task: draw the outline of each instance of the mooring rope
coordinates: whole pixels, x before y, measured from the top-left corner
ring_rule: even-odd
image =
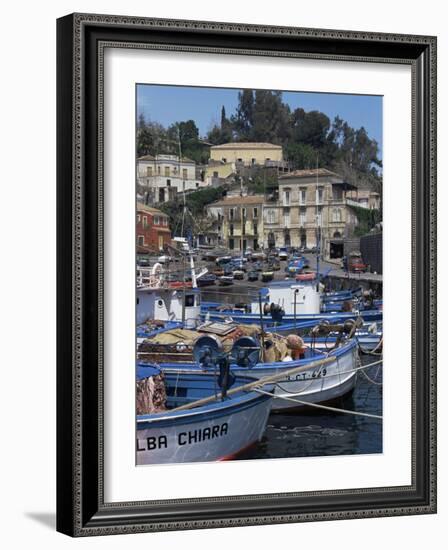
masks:
[[[252,390],[262,394],[271,396],[277,399],[281,399],[292,402],[302,405],[309,406],[325,410],[357,416],[372,418],[382,420],[384,416],[367,413],[364,413],[337,408],[309,402],[290,397],[283,396],[274,394],[257,388],[257,389]]]
[[[358,337],[355,335],[356,340],[359,348],[362,353],[368,355],[373,355],[377,356],[382,354],[381,353],[377,353],[377,350],[382,346],[383,342],[383,337],[381,337],[380,341],[372,351],[368,351],[365,347],[364,349],[359,342]]]
[[[373,384],[378,386],[382,386],[383,384],[382,382],[378,382],[375,380],[369,377],[366,372],[362,372],[361,374],[367,379],[367,381]]]

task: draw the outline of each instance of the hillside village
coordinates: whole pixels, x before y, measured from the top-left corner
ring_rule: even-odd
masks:
[[[371,227],[379,217],[381,196],[379,192],[368,188],[360,188],[348,182],[339,174],[324,167],[294,170],[284,156],[282,147],[271,143],[253,142],[231,142],[210,147],[210,156],[207,164],[197,164],[191,159],[172,154],[144,155],[137,159],[137,198],[139,205],[137,232],[142,231],[144,205],[155,215],[146,217],[145,235],[157,234],[157,238],[145,239],[141,233],[137,240],[140,247],[148,246],[161,250],[166,245],[169,231],[179,236],[178,215],[191,218],[189,235],[195,246],[211,247],[220,246],[233,251],[251,249],[256,250],[277,247],[315,248],[319,237],[323,256],[330,259],[343,257],[344,241],[372,229],[368,226],[360,226],[365,218],[371,218]],[[193,212],[187,206],[205,191],[211,197],[201,212]],[[170,215],[174,206],[176,215]]]

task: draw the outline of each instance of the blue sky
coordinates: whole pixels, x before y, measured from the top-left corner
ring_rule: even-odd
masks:
[[[227,116],[233,114],[238,103],[238,89],[172,86],[138,84],[137,89],[137,114],[143,113],[146,118],[166,126],[178,121],[182,121],[190,119],[194,120],[202,137],[215,123],[219,124],[222,105],[225,106]],[[283,92],[283,101],[289,104],[292,110],[298,107],[302,107],[305,111],[318,110],[324,113],[332,120],[338,115],[356,129],[364,126],[370,137],[377,141],[382,152],[382,96],[377,96],[304,92]]]

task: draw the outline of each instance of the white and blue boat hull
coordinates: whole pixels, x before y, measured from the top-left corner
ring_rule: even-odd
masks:
[[[188,410],[170,410],[157,414],[141,415],[137,416],[136,465],[155,464],[204,462],[209,461],[229,460],[261,439],[263,435],[271,408],[272,396],[250,391],[236,394],[222,401],[219,397],[214,402]],[[210,373],[184,372],[177,375],[214,379]],[[273,391],[272,385],[263,388],[269,393]],[[182,396],[180,396],[175,407],[182,403]],[[241,381],[248,382],[254,380],[246,377]],[[170,396],[170,402],[176,401],[176,396]]]

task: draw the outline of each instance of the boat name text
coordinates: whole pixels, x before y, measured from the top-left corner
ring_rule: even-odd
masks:
[[[228,423],[222,423],[224,424],[188,431],[178,433],[175,440],[178,446],[182,446],[194,444],[219,437],[227,435],[228,431]],[[168,448],[169,441],[167,435],[162,434],[157,436],[151,436],[141,439],[137,439],[137,452],[142,451],[149,451]]]

